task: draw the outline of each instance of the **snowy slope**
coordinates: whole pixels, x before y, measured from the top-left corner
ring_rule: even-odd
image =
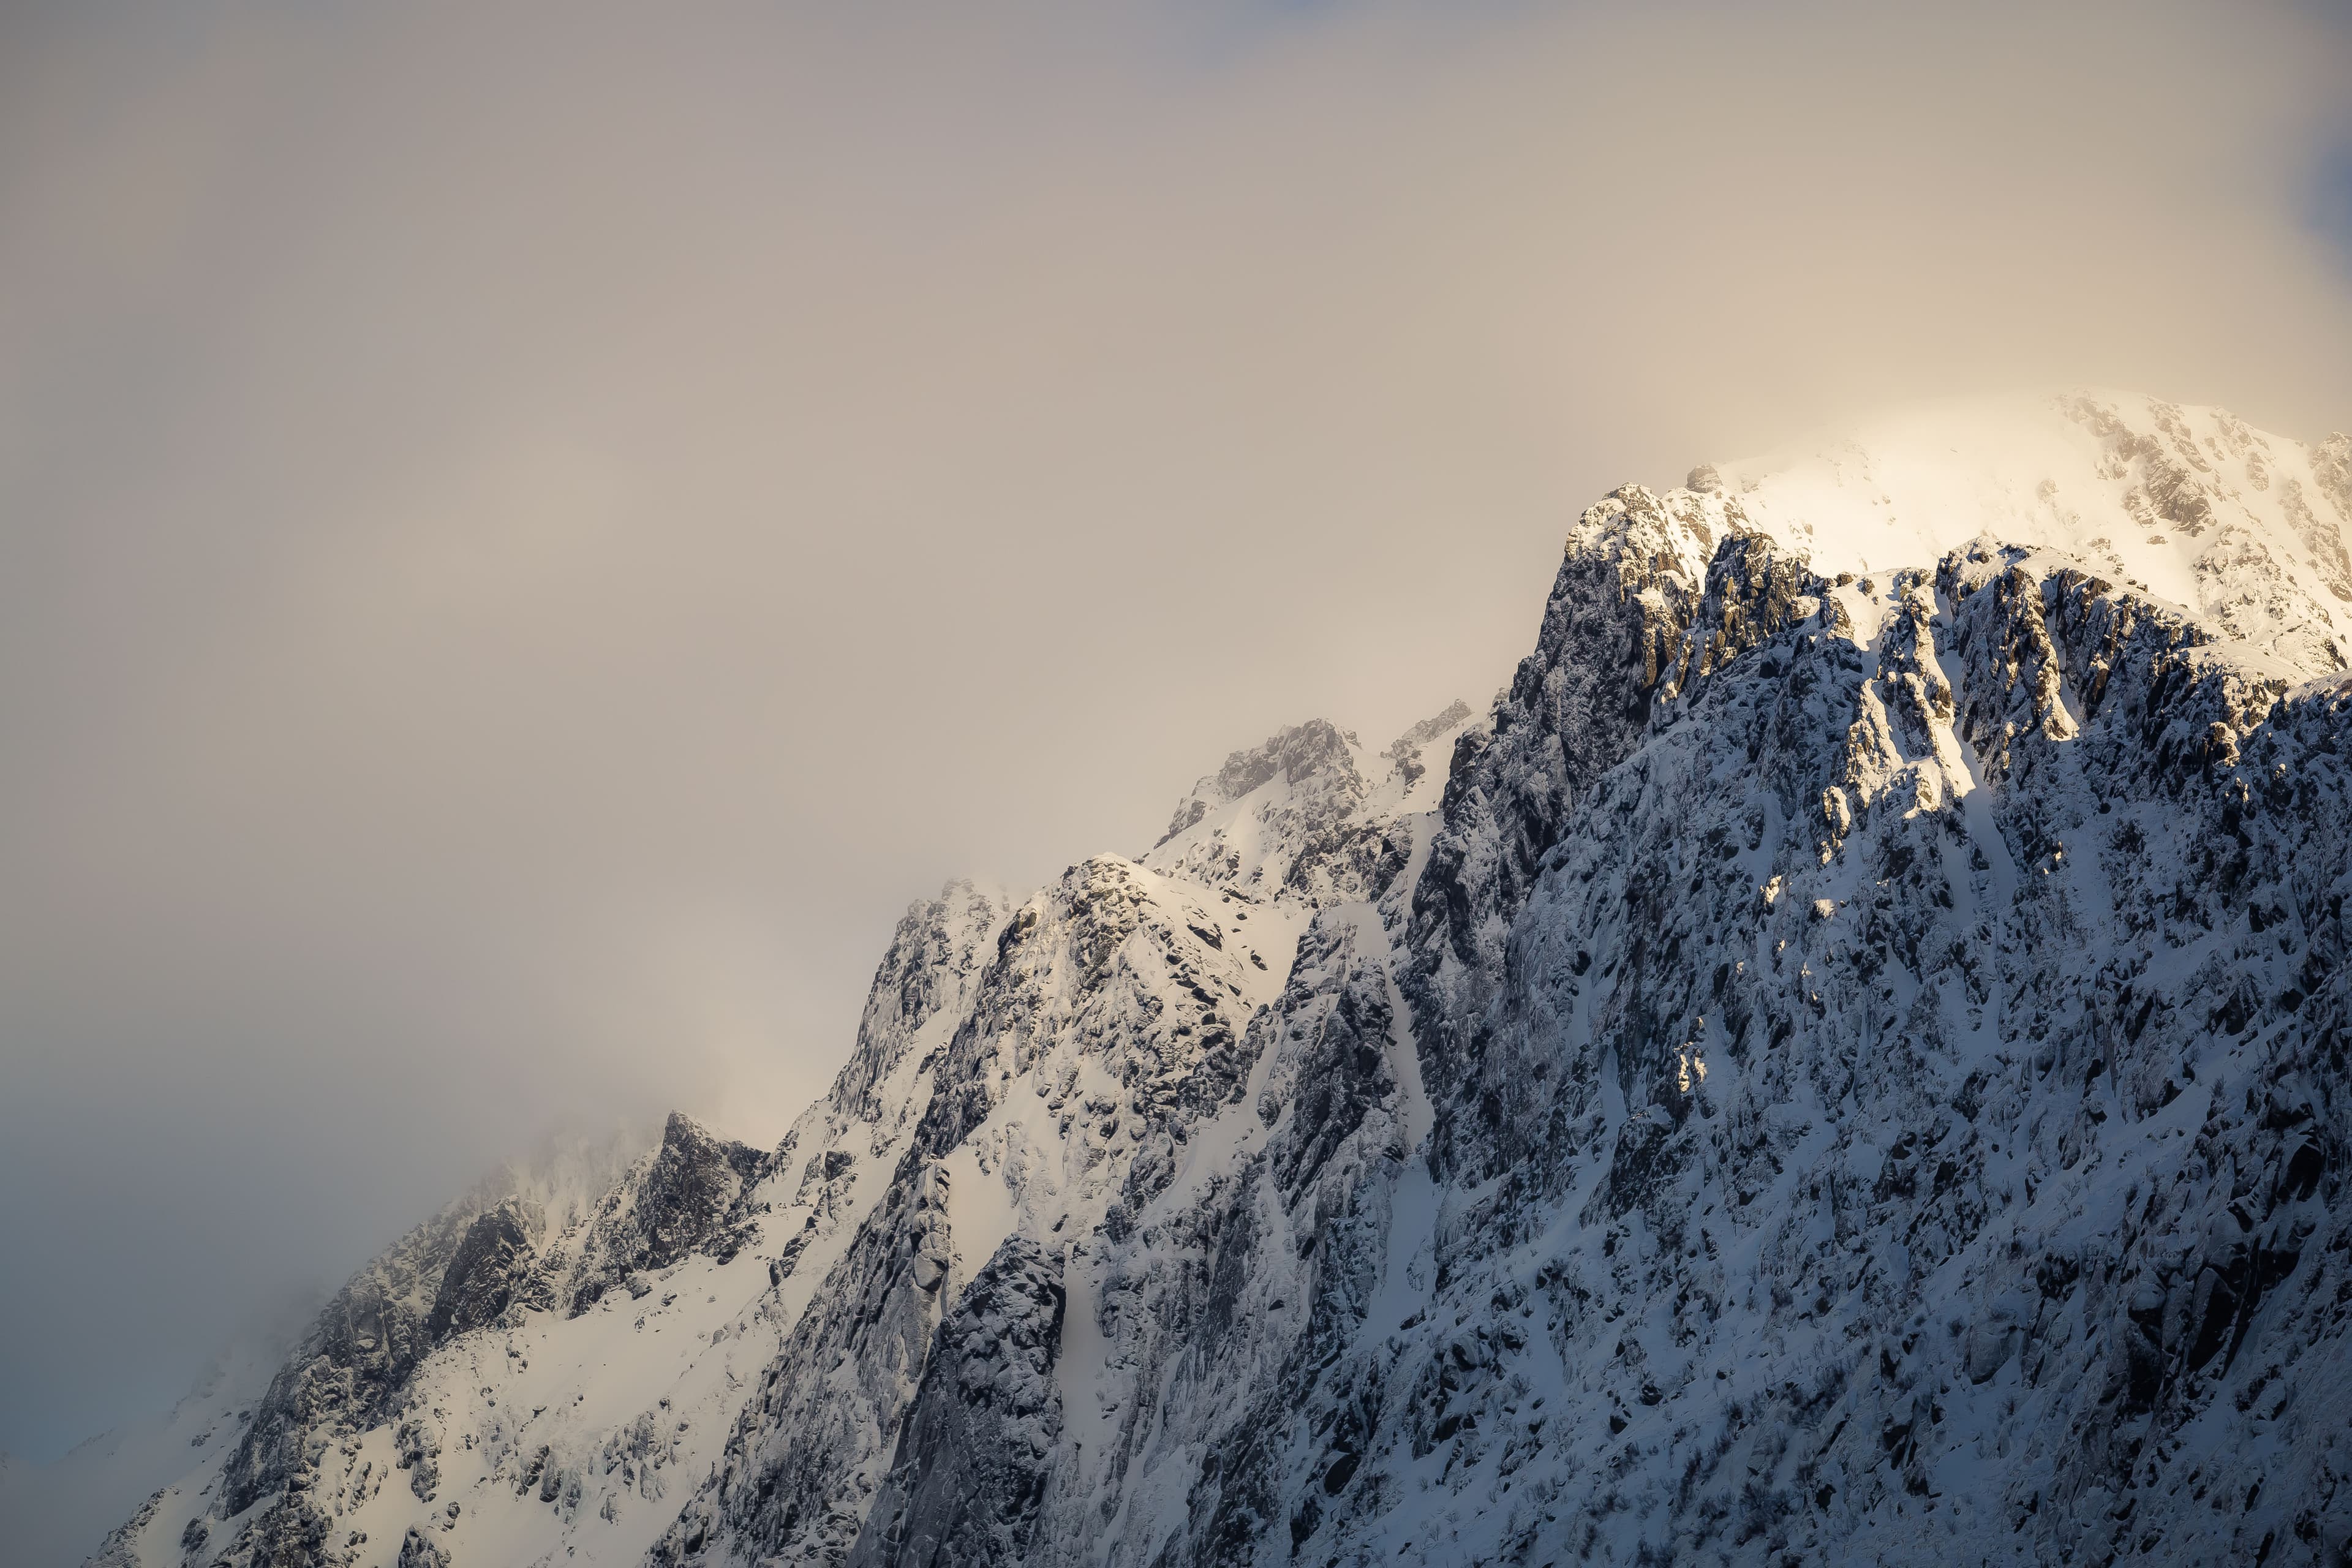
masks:
[[[161,1494],[109,1547],[114,1563],[1104,1564],[1644,1562],[2333,1562],[2352,1542],[2352,1233],[2336,1208],[2352,1134],[2352,439],[2306,448],[2210,410],[2076,394],[1931,411],[1779,458],[1699,469],[1681,490],[1619,489],[1578,520],[1531,652],[1484,716],[1458,705],[1377,752],[1318,720],[1236,753],[1194,785],[1151,850],[1089,858],[1024,900],[959,885],[909,912],[883,960],[849,1066],[776,1151],[746,1151],[673,1118],[660,1147],[598,1182],[509,1179],[461,1203],[363,1271],[272,1384],[247,1438]]]
[[[1917,409],[1834,442],[1693,474],[1696,482],[1736,498],[1749,524],[1831,573],[1926,565],[1978,536],[2053,550],[2308,671],[2352,668],[2352,561],[2341,528],[2352,503],[2352,443],[2339,437],[2315,450],[2253,430],[2228,413],[2118,393],[2077,393],[2044,398],[1979,401]]]

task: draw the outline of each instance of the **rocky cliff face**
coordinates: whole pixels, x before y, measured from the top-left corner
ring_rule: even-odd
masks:
[[[1033,1544],[1050,1463],[1060,1436],[1060,1391],[1054,1376],[1064,1333],[1065,1295],[1060,1258],[1024,1237],[1009,1237],[963,1295],[899,1429],[893,1466],[850,1554],[856,1566],[976,1563],[1024,1561]]]
[[[117,1562],[1202,1564],[1623,1562],[2339,1562],[2352,1546],[2352,1233],[2339,1205],[2352,1121],[2352,699],[2346,438],[2306,450],[2210,410],[2074,395],[2022,410],[1958,410],[1789,458],[1699,470],[1680,490],[1620,489],[1573,529],[1533,650],[1486,714],[1443,713],[1376,754],[1328,723],[1287,730],[1201,781],[1144,857],[1096,856],[1024,901],[958,885],[901,922],[841,1079],[773,1152],[738,1150],[674,1121],[659,1151],[570,1209],[531,1191],[484,1193],[403,1241],[338,1297],[229,1461],[152,1501],[109,1546]]]
[[[417,1503],[434,1504],[442,1483],[439,1410],[422,1415],[418,1373],[434,1352],[464,1335],[519,1327],[537,1310],[579,1316],[620,1282],[645,1295],[644,1276],[699,1247],[740,1247],[742,1230],[721,1234],[746,1181],[765,1163],[760,1152],[716,1139],[684,1116],[671,1116],[657,1149],[625,1165],[625,1143],[563,1150],[530,1169],[509,1171],[404,1237],[340,1290],[269,1387],[221,1471],[211,1513],[237,1526],[218,1533],[196,1518],[182,1531],[215,1562],[236,1565],[323,1561],[334,1544],[355,1548],[362,1532],[334,1524],[383,1486],[379,1471],[353,1464],[361,1440],[389,1430],[393,1461]]]

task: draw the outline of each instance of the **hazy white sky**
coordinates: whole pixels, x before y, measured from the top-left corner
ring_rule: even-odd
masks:
[[[1087,852],[1147,845],[1191,778],[1280,723],[1325,713],[1378,742],[1458,694],[1483,702],[1528,647],[1567,522],[1586,500],[1902,397],[2082,380],[2218,404],[2306,439],[2352,422],[2352,31],[2340,6],[1174,4],[1083,5],[22,5],[0,11],[0,1443],[37,1457],[174,1394],[214,1342],[289,1286],[332,1279],[552,1121],[688,1108],[764,1140],[830,1076],[897,912],[953,873],[1032,886]]]

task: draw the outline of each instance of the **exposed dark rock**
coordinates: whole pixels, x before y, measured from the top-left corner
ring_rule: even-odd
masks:
[[[1054,1378],[1066,1305],[1060,1260],[1024,1237],[1009,1238],[966,1291],[954,1314],[940,1330],[940,1342],[900,1429],[894,1463],[848,1561],[861,1568],[978,1568],[1026,1563],[1061,1426],[1060,1395]]]
[[[611,1194],[601,1207],[572,1289],[571,1310],[575,1317],[595,1304],[606,1291],[635,1274],[662,1270],[698,1249],[730,1258],[745,1244],[757,1224],[747,1218],[730,1219],[739,1196],[766,1169],[767,1156],[749,1145],[718,1138],[679,1112],[668,1117],[660,1148],[636,1184]]]
[[[495,1323],[512,1300],[532,1258],[532,1234],[538,1227],[525,1205],[511,1199],[478,1216],[471,1224],[444,1275],[425,1326],[426,1340],[435,1343],[452,1334]]]
[[[451,1568],[450,1554],[421,1530],[412,1526],[405,1533],[394,1568]]]

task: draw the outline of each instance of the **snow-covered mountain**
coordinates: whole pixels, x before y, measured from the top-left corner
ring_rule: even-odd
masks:
[[[1574,526],[1533,650],[1485,714],[1456,705],[1376,752],[1321,721],[1284,731],[1201,779],[1143,855],[1098,855],[1024,898],[957,882],[900,921],[840,1078],[773,1151],[730,1143],[676,1116],[655,1149],[573,1150],[507,1173],[419,1227],[352,1279],[226,1439],[205,1446],[98,1552],[105,1565],[1280,1564],[1634,1562],[2340,1562],[2352,1542],[2352,1225],[2339,1210],[2352,1119],[2352,438],[2305,448],[2216,412],[2107,394],[1938,410],[1809,452],[1694,471],[1685,489],[1614,491]]]

